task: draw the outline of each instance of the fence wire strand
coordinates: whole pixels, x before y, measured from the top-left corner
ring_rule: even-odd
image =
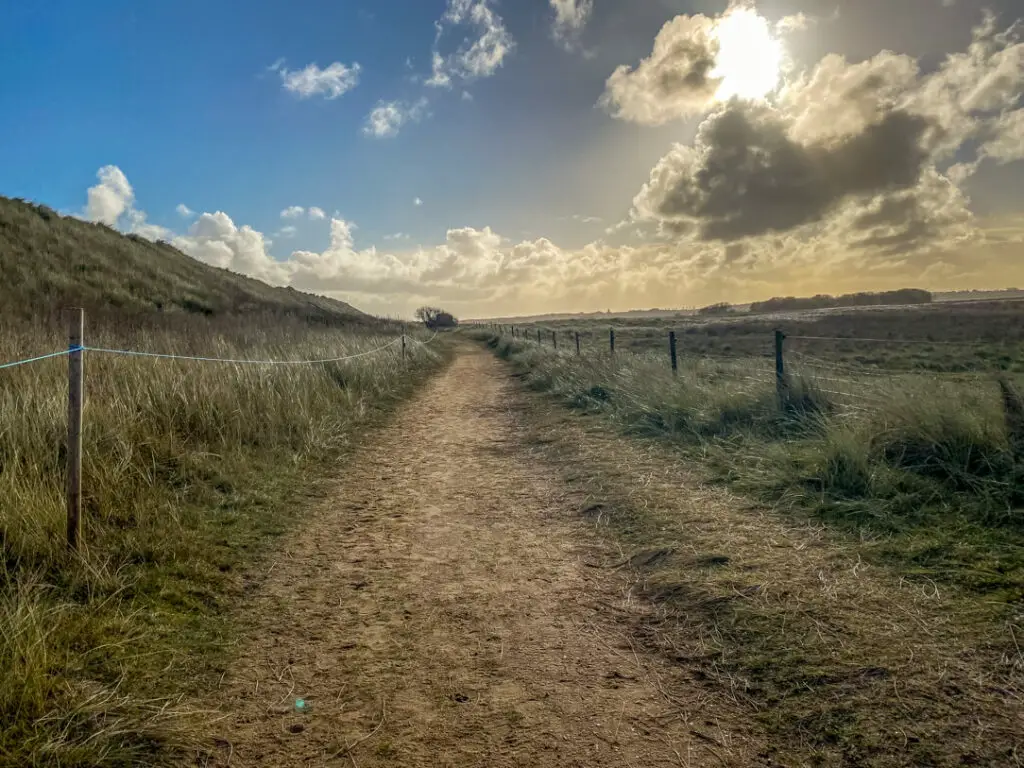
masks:
[[[0,364],[0,370],[22,366],[38,362],[49,359],[66,356],[76,351],[80,351],[80,348],[69,348],[69,349],[58,352],[43,355],[16,361]]]

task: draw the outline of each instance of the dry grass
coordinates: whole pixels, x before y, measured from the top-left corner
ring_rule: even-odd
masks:
[[[277,287],[201,263],[165,243],[155,243],[134,235],[124,236],[109,227],[62,216],[45,206],[0,197],[0,271],[4,276],[0,291],[3,320],[49,317],[64,306],[85,306],[94,322],[102,317],[113,324],[122,323],[128,315],[136,315],[135,322],[143,321],[156,310],[172,315],[281,317],[327,325],[351,327],[356,322],[376,323],[344,302]]]
[[[742,707],[767,734],[769,746],[755,764],[775,766],[1010,766],[1024,764],[1020,725],[1024,716],[1024,660],[1018,643],[1024,614],[948,583],[901,573],[879,563],[878,548],[885,540],[862,527],[860,538],[781,509],[771,510],[709,483],[706,468],[690,459],[712,449],[712,437],[696,442],[637,441],[608,428],[623,423],[601,406],[573,412],[545,407],[539,400],[532,411],[537,458],[558,466],[564,479],[587,495],[580,512],[623,549],[623,559],[606,565],[633,568],[636,592],[659,606],[658,616],[629,626],[634,642],[672,658],[710,698],[725,698]],[[652,390],[658,381],[634,372],[609,381],[598,401],[606,403],[641,394],[622,382],[640,379]],[[540,372],[524,377],[534,384],[572,364],[572,360],[535,364]],[[750,447],[730,464],[736,476],[756,457]]]
[[[204,716],[186,709],[183,698],[215,684],[234,635],[228,609],[244,593],[246,568],[301,515],[303,497],[318,493],[318,477],[352,446],[360,434],[442,363],[442,349],[410,344],[408,361],[402,362],[399,347],[355,361],[312,366],[241,366],[127,358],[87,352],[84,481],[84,553],[73,557],[64,550],[63,465],[66,398],[66,362],[60,359],[0,372],[0,723],[0,765],[129,765],[165,763],[190,744]],[[277,320],[245,325],[201,319],[168,327],[88,329],[88,345],[216,356],[297,359],[327,358],[367,350],[395,338],[392,329],[331,330]],[[14,324],[0,334],[0,361],[65,347],[59,331]]]

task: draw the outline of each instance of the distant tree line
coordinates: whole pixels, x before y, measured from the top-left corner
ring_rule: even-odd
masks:
[[[750,313],[763,313],[824,308],[888,305],[919,304],[933,303],[933,295],[928,291],[916,289],[901,289],[887,292],[864,292],[834,296],[822,294],[807,298],[789,297],[777,297],[761,302],[751,303]]]
[[[727,315],[731,314],[735,311],[732,305],[728,303],[720,303],[702,307],[704,308],[698,309],[697,314],[703,316],[714,316]]]

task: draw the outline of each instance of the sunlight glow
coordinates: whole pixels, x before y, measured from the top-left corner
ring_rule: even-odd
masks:
[[[715,99],[722,101],[735,97],[754,100],[763,98],[775,89],[779,82],[783,60],[783,49],[781,43],[772,36],[770,24],[752,8],[740,7],[730,10],[716,25],[713,33],[719,45],[715,68],[711,74],[722,81]]]

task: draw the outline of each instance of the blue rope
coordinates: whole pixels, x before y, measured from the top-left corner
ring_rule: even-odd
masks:
[[[163,359],[204,362],[212,362],[234,364],[267,365],[310,365],[344,361],[358,358],[378,353],[400,342],[402,338],[398,338],[387,344],[368,351],[351,355],[335,358],[315,360],[266,360],[234,359],[191,356],[112,349],[89,347],[84,347],[86,351],[107,354]]]
[[[82,347],[78,347],[58,352],[44,355],[27,359],[1,364],[0,365],[0,370],[10,368],[16,367],[33,363],[48,359],[64,356],[74,352],[81,351]]]

